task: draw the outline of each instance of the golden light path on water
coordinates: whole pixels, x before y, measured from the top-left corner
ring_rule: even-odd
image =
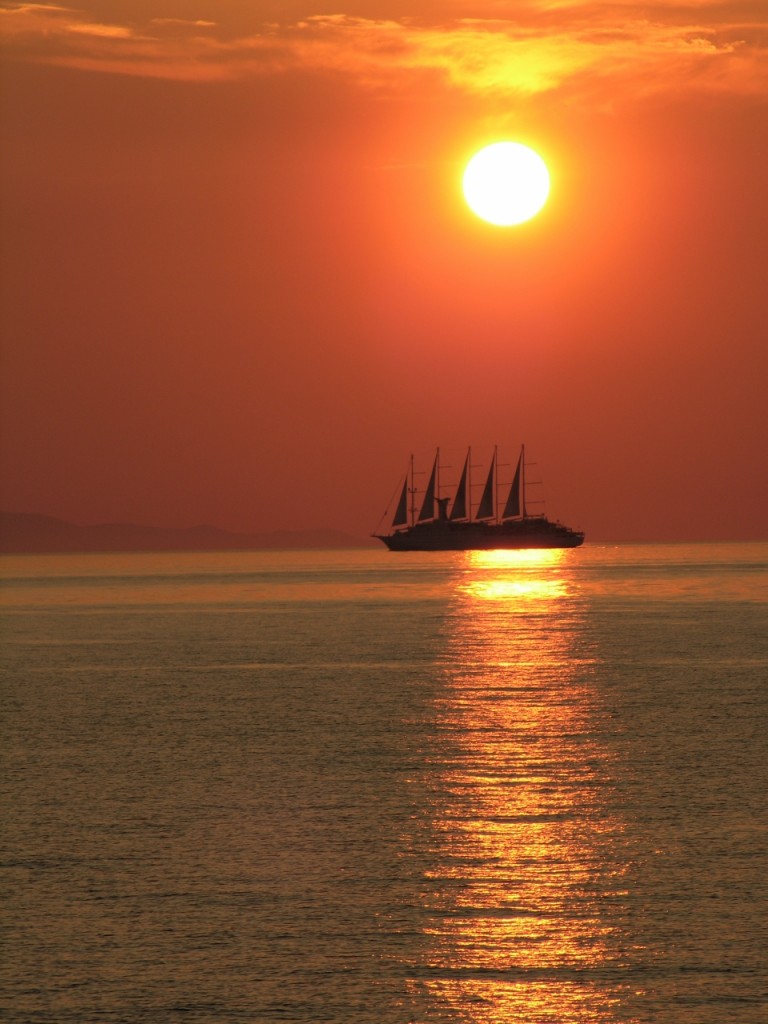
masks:
[[[567,587],[564,579],[545,570],[555,568],[562,563],[564,555],[562,550],[547,550],[474,551],[468,553],[468,565],[483,572],[475,575],[462,586],[463,591],[480,600],[491,600],[549,598],[553,599],[567,595]]]
[[[608,755],[594,739],[595,696],[590,687],[591,655],[584,643],[582,615],[567,553],[560,551],[470,553],[457,579],[454,605],[447,629],[443,695],[437,699],[438,727],[449,739],[436,770],[433,822],[438,865],[424,898],[431,917],[429,971],[420,982],[451,1018],[482,1024],[516,1020],[572,1022],[612,1020],[612,995],[596,981],[601,969],[617,961],[609,926],[599,906],[608,891],[621,890],[621,872],[605,854],[613,834],[622,827],[601,806],[600,774]]]

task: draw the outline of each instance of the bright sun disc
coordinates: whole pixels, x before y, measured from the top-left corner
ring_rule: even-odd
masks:
[[[499,142],[486,147],[474,155],[467,165],[463,179],[463,192],[468,205],[477,216],[497,226],[511,226],[527,221],[540,211],[547,199],[550,186],[549,174],[545,163],[537,153],[525,145],[513,142]]]

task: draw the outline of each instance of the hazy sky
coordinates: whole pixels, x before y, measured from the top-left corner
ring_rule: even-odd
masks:
[[[212,524],[241,531],[331,525],[362,535],[375,528],[411,452],[427,456],[438,443],[456,466],[464,446],[525,445],[545,486],[548,512],[600,539],[744,539],[768,537],[768,5],[765,0],[437,2],[260,2],[245,0],[83,0],[75,5],[4,3],[2,206],[2,507],[88,522],[120,520],[159,525]],[[478,220],[463,203],[460,184],[465,162],[482,144],[506,138],[532,144],[550,165],[553,192],[542,214],[522,227],[497,229]]]

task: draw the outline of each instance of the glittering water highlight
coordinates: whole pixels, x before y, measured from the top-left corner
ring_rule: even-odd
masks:
[[[768,546],[764,545],[594,546],[568,552],[401,555],[368,551],[3,558],[3,865],[6,944],[3,1014],[8,1021],[362,1022],[696,1024],[763,1021],[765,1009],[765,784],[768,657]]]

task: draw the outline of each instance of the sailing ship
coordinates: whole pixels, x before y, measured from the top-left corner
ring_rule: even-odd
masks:
[[[530,514],[526,504],[526,476],[525,447],[521,446],[515,472],[502,509],[499,499],[498,473],[498,448],[494,448],[489,470],[478,505],[473,512],[471,496],[471,448],[467,452],[462,472],[451,503],[451,497],[440,495],[440,449],[437,449],[430,477],[417,514],[417,490],[415,486],[414,460],[412,455],[389,532],[372,534],[393,551],[423,551],[570,548],[581,546],[584,540],[584,533],[547,518],[544,514]]]

